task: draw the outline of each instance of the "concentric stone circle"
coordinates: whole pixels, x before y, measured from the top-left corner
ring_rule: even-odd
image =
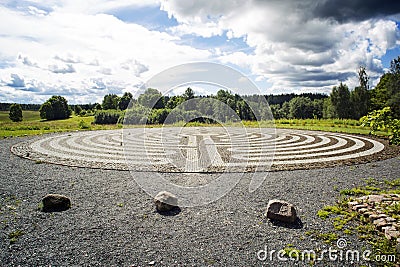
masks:
[[[385,146],[380,142],[366,137],[354,135],[324,132],[284,129],[251,128],[195,127],[165,127],[163,128],[139,128],[112,130],[76,132],[44,136],[35,140],[25,141],[15,145],[10,149],[16,155],[33,160],[70,166],[122,170],[195,173],[210,172],[227,172],[260,171],[287,169],[298,169],[306,167],[323,167],[361,160],[384,150]]]

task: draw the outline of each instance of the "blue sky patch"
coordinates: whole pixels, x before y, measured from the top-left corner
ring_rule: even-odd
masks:
[[[175,18],[169,18],[167,12],[160,10],[160,6],[146,6],[148,7],[132,8],[126,8],[113,11],[107,13],[114,16],[122,21],[129,23],[133,23],[138,24],[147,28],[151,30],[155,30],[164,31],[170,27],[179,25]]]

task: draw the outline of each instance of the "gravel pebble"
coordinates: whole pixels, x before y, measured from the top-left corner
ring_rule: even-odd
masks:
[[[136,184],[129,171],[107,170],[69,167],[36,162],[20,158],[10,153],[10,146],[31,137],[20,138],[4,139],[0,141],[0,154],[2,161],[0,168],[0,236],[0,261],[2,266],[144,266],[152,264],[160,266],[310,266],[307,262],[280,262],[275,255],[274,261],[257,259],[257,252],[266,248],[279,250],[290,244],[301,250],[326,249],[330,246],[306,235],[307,231],[332,232],[333,228],[329,220],[321,220],[315,213],[325,205],[333,205],[337,199],[340,190],[364,184],[364,179],[371,177],[382,180],[399,178],[400,168],[399,157],[365,164],[318,169],[270,172],[259,189],[252,193],[248,191],[251,174],[245,174],[235,188],[219,200],[205,206],[183,209],[176,216],[164,216],[155,211],[152,197],[147,194]],[[265,216],[265,210],[269,200],[276,198],[292,202],[297,208],[301,223],[296,227],[272,224]],[[47,193],[57,193],[71,196],[72,208],[63,212],[43,213],[38,210],[38,203]],[[343,235],[350,249],[362,250],[366,243],[360,243],[356,237]],[[15,243],[10,244],[8,234],[16,230],[24,232]],[[319,266],[351,266],[350,262],[333,262],[325,261]],[[219,174],[192,174],[196,177],[205,176],[204,181]],[[141,172],[136,174],[151,177],[152,173]],[[176,173],[174,179],[179,180],[180,174]]]

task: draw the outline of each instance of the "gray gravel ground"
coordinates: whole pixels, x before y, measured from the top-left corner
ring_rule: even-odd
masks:
[[[314,230],[325,232],[333,231],[331,223],[318,218],[316,214],[319,209],[336,201],[340,190],[364,184],[363,180],[369,177],[392,180],[400,177],[400,159],[396,158],[365,164],[319,169],[271,172],[260,188],[252,193],[248,193],[249,175],[245,176],[231,192],[217,201],[202,207],[184,208],[176,216],[166,216],[156,213],[151,199],[134,181],[130,172],[68,167],[48,164],[37,164],[33,161],[22,159],[10,153],[10,146],[22,140],[22,138],[0,140],[0,198],[0,266],[149,266],[309,266],[308,262],[281,262],[274,253],[274,260],[259,261],[257,252],[265,248],[279,250],[290,244],[301,250],[323,249],[329,246],[306,235],[307,231]],[[295,227],[275,225],[265,218],[264,213],[268,201],[274,198],[282,199],[296,204],[301,222]],[[73,206],[70,210],[58,213],[43,213],[37,210],[40,199],[48,193],[60,193],[71,197]],[[342,261],[331,262],[324,259],[315,266],[358,266],[361,264]],[[348,248],[362,250],[367,243],[359,243],[355,237],[343,236],[348,241]],[[19,229],[24,233],[15,243],[10,244],[8,234]],[[151,178],[154,173],[137,173]],[[211,174],[203,174],[208,180]]]

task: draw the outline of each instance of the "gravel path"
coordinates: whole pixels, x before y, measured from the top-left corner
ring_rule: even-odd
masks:
[[[141,190],[128,171],[108,170],[70,167],[48,164],[37,164],[33,161],[20,158],[10,153],[10,146],[30,138],[1,139],[0,146],[1,163],[0,168],[0,258],[1,266],[108,266],[257,266],[310,266],[306,262],[280,262],[275,254],[274,261],[257,259],[257,252],[267,246],[269,250],[279,250],[290,244],[301,250],[329,247],[307,236],[305,232],[315,230],[325,232],[333,230],[331,224],[318,218],[315,213],[325,205],[333,204],[339,195],[339,190],[363,184],[363,179],[370,177],[390,180],[399,178],[400,168],[399,157],[365,164],[318,169],[271,172],[260,188],[252,193],[247,192],[251,175],[245,174],[237,186],[224,197],[215,202],[202,207],[184,208],[175,216],[164,216],[155,212],[151,197]],[[301,222],[297,227],[274,225],[263,216],[269,199],[279,198],[296,204]],[[71,197],[74,206],[69,210],[59,213],[43,213],[37,210],[40,199],[48,193],[60,193]],[[348,248],[361,250],[366,244],[359,243],[354,237],[343,236],[349,243]],[[355,266],[349,262],[325,262],[318,262],[315,266]],[[24,234],[14,243],[10,244],[8,234],[20,229]],[[195,180],[209,180],[213,174],[192,174]],[[179,181],[181,173],[171,174],[171,180]],[[136,175],[152,177],[154,173],[141,172]]]

